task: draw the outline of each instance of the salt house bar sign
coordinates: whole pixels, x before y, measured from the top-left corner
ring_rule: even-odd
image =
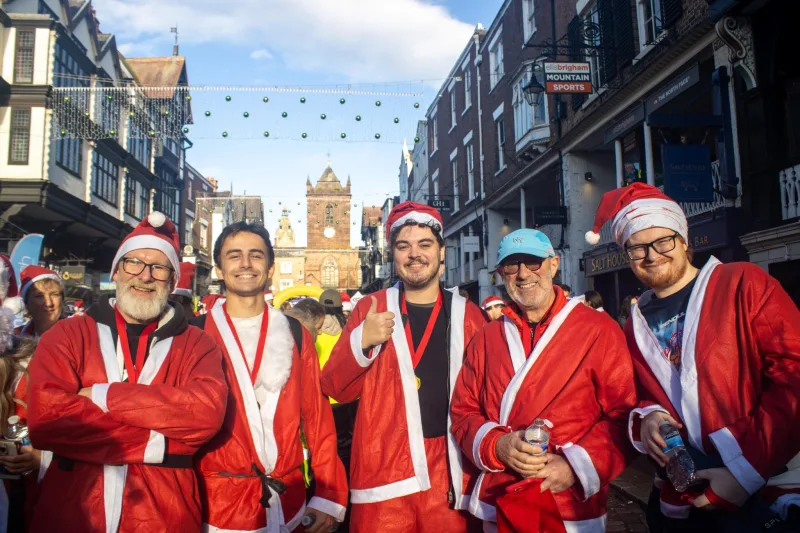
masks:
[[[591,70],[590,63],[586,62],[544,62],[545,84],[546,94],[591,94],[593,91],[591,80]]]

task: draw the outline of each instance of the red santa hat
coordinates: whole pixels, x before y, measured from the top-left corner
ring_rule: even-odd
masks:
[[[196,264],[189,262],[181,262],[179,270],[180,272],[180,277],[175,289],[173,290],[173,294],[190,298],[193,296],[193,282],[195,275]]]
[[[15,272],[12,264],[8,256],[0,254],[0,304],[4,308],[11,310],[13,314],[19,314],[24,310],[25,306],[23,300],[19,296]]]
[[[428,225],[437,234],[442,235],[443,223],[442,217],[438,210],[430,206],[408,201],[397,205],[391,211],[387,219],[387,233],[412,221],[417,224]]]
[[[616,243],[623,247],[633,233],[655,227],[664,227],[675,231],[688,243],[688,224],[685,214],[680,206],[657,188],[637,181],[628,187],[615,189],[604,194],[597,211],[592,231],[586,233],[586,241],[593,245],[599,243],[600,237],[599,232],[604,224],[612,220],[612,233]]]
[[[497,305],[505,305],[505,303],[500,297],[496,296],[489,296],[482,302],[481,306],[484,310],[488,310],[491,307]]]
[[[154,211],[140,222],[138,226],[124,239],[114,258],[111,269],[112,277],[116,270],[118,265],[123,256],[133,251],[141,249],[157,249],[166,255],[176,275],[176,283],[180,278],[179,241],[179,235],[172,221],[160,212]]]
[[[63,286],[61,278],[57,273],[49,269],[35,265],[27,265],[22,271],[20,276],[21,286],[20,295],[24,302],[26,301],[28,292],[36,282],[48,279],[58,282],[59,284]]]

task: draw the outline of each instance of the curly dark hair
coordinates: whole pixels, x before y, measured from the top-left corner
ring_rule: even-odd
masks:
[[[266,246],[268,263],[268,267],[274,263],[275,255],[268,230],[262,224],[252,224],[245,222],[236,222],[223,228],[214,245],[213,254],[214,263],[219,266],[221,263],[221,253],[223,245],[227,238],[232,237],[243,232],[255,234],[262,238]]]

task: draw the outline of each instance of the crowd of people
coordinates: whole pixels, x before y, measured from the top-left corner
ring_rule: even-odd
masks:
[[[162,213],[153,212],[123,240],[110,269],[117,291],[73,317],[64,318],[64,288],[57,273],[34,265],[22,270],[20,287],[7,257],[0,262],[0,427],[27,428],[30,441],[7,434],[0,461],[0,532],[152,532],[325,533],[339,528],[359,533],[604,532],[609,484],[641,453],[650,458],[657,471],[646,519],[652,532],[800,531],[800,312],[779,284],[760,268],[744,263],[693,265],[685,213],[656,188],[636,183],[603,196],[589,243],[608,220],[617,243],[629,255],[632,272],[650,290],[625,300],[619,316],[609,315],[596,291],[576,297],[558,283],[559,257],[546,235],[534,229],[515,230],[501,241],[495,266],[508,297],[490,296],[479,305],[440,284],[445,252],[442,216],[433,208],[407,201],[393,208],[386,227],[399,284],[355,301],[333,290],[274,308],[264,292],[275,269],[275,253],[265,227],[241,222],[225,227],[214,245],[213,260],[226,293],[204,300],[203,313],[194,313],[191,289],[192,268],[178,262],[178,230]],[[671,481],[675,467],[687,468],[691,461],[688,489]],[[11,320],[25,307],[30,321],[15,331]]]

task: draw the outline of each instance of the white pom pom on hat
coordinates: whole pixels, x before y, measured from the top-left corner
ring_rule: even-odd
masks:
[[[163,226],[166,221],[166,216],[162,213],[157,211],[153,211],[148,217],[148,221],[151,226],[157,228]]]
[[[588,231],[585,235],[585,239],[587,243],[591,245],[595,245],[599,243],[600,241],[600,234],[592,231]]]

